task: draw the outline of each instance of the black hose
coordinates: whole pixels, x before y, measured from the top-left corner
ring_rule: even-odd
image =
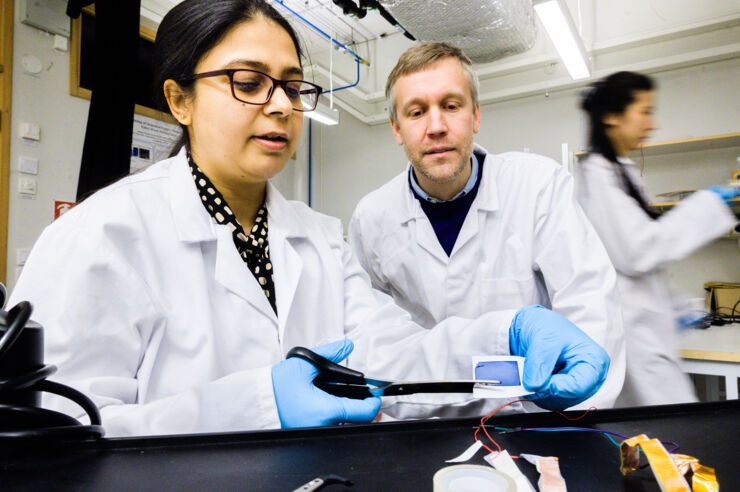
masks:
[[[90,398],[73,388],[44,379],[56,371],[56,367],[52,365],[43,365],[17,375],[0,379],[0,401],[5,397],[11,397],[22,389],[25,393],[36,392],[46,392],[65,397],[80,405],[90,418],[90,425],[83,425],[77,420],[63,413],[37,407],[7,403],[0,404],[0,443],[24,438],[61,441],[97,439],[103,436],[105,432],[101,424],[101,417],[98,409]],[[7,313],[7,329],[0,339],[0,362],[9,352],[13,345],[17,341],[30,318],[32,307],[30,303],[24,301],[17,305]]]

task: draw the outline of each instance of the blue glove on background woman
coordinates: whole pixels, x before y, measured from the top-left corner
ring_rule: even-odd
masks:
[[[729,205],[730,200],[739,196],[740,196],[740,187],[727,186],[722,185],[718,185],[710,187],[706,189],[717,194]]]

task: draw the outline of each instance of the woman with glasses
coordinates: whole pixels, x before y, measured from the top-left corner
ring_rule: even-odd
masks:
[[[13,295],[14,301],[30,300],[35,307],[34,319],[46,327],[46,360],[59,367],[58,378],[90,395],[99,406],[108,435],[162,434],[305,426],[372,421],[379,412],[380,399],[350,400],[329,395],[312,385],[317,369],[300,359],[283,357],[294,346],[316,347],[317,352],[338,363],[352,353],[349,365],[368,374],[408,380],[470,379],[472,354],[508,354],[511,337],[520,355],[537,352],[534,390],[555,399],[563,384],[568,398],[591,396],[604,380],[609,362],[605,352],[566,320],[543,308],[490,313],[474,321],[451,318],[429,331],[417,325],[387,297],[372,291],[368,278],[343,240],[340,221],[317,213],[300,203],[286,201],[268,181],[280,172],[298,145],[304,112],[315,108],[321,88],[302,79],[301,53],[294,29],[264,0],[184,0],[164,17],[155,40],[157,85],[162,101],[183,128],[181,147],[174,156],[99,191],[46,229],[33,249]],[[538,348],[538,331],[554,327],[571,334],[558,343]],[[568,375],[576,352],[598,368],[579,364],[578,391]],[[563,374],[550,377],[556,366]]]
[[[627,154],[638,148],[654,129],[655,89],[652,79],[642,74],[631,72],[617,72],[598,82],[583,96],[581,106],[590,119],[590,149],[579,167],[579,200],[603,242],[617,271],[627,346],[627,370],[623,390],[617,401],[617,406],[630,406],[678,403],[696,400],[693,384],[680,368],[676,340],[676,320],[664,266],[683,257],[730,230],[737,221],[727,204],[740,191],[726,186],[717,186],[697,192],[663,215],[658,215],[649,205],[640,171]]]

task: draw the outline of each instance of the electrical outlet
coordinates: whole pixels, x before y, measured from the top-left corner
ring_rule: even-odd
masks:
[[[19,266],[23,266],[26,262],[31,250],[30,248],[18,248],[16,251],[17,262],[15,263]]]
[[[38,141],[40,140],[40,127],[32,123],[24,122],[20,124],[20,135],[22,139]]]
[[[22,195],[36,195],[37,191],[37,183],[35,179],[31,178],[21,177],[18,183],[18,193]]]
[[[36,158],[24,156],[19,156],[19,170],[21,173],[37,175],[38,173],[38,166],[39,162]]]
[[[54,45],[53,49],[59,52],[67,52],[68,48],[68,41],[67,37],[62,36],[57,33],[54,37]]]

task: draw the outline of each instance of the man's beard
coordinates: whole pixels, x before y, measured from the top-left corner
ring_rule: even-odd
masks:
[[[431,182],[441,184],[451,182],[457,179],[465,170],[470,161],[470,153],[467,157],[463,157],[452,175],[442,178],[436,176],[427,171],[426,167],[421,162],[421,160],[417,161],[412,161],[414,172]]]

